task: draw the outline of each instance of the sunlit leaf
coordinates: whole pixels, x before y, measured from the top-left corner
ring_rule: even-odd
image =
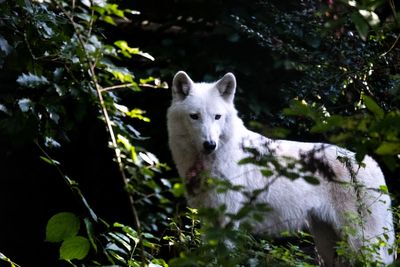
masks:
[[[39,87],[37,86],[49,84],[49,82],[45,76],[38,76],[31,73],[26,74],[24,73],[17,78],[17,83],[23,86],[29,87],[32,88]]]
[[[0,52],[2,51],[4,55],[7,55],[11,53],[12,49],[12,48],[9,44],[7,40],[1,35],[0,36]]]
[[[46,136],[45,139],[45,143],[44,143],[46,147],[53,148],[57,148],[61,147],[61,144],[54,139],[54,138]]]
[[[386,194],[390,193],[389,192],[388,189],[386,185],[380,185],[379,188],[380,191]]]
[[[367,10],[359,10],[359,12],[361,15],[368,23],[371,27],[376,26],[380,23],[380,20],[378,16],[375,12]]]
[[[32,106],[33,105],[31,100],[26,98],[18,100],[18,104],[20,108],[21,111],[23,112],[27,112]]]
[[[102,16],[101,19],[105,22],[112,25],[116,26],[117,25],[114,20],[111,16]]]
[[[41,159],[47,163],[51,165],[60,165],[60,162],[57,161],[53,159],[47,157],[41,156],[40,155],[40,159]]]
[[[113,43],[116,45],[119,49],[120,47],[120,51],[125,57],[130,58],[131,58],[131,55],[139,55],[144,57],[152,61],[156,60],[150,54],[143,52],[139,49],[130,47],[126,41],[122,40],[119,40]]]
[[[135,118],[141,120],[145,122],[150,122],[150,118],[143,116],[146,112],[146,111],[136,108],[128,112],[126,112],[126,115],[130,116],[131,118]]]

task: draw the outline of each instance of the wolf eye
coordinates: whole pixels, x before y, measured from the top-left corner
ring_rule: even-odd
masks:
[[[215,120],[218,120],[222,117],[220,116],[222,115],[218,114],[216,115],[215,116]]]
[[[190,118],[194,120],[198,120],[199,119],[199,115],[197,114],[190,114]]]

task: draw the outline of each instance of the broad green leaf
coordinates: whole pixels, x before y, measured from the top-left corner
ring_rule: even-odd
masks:
[[[124,11],[119,9],[117,4],[107,4],[105,7],[108,13],[111,14],[112,14],[121,18],[125,18]]]
[[[395,155],[400,153],[400,142],[383,142],[375,151],[377,154],[382,155]]]
[[[112,25],[116,26],[117,25],[114,20],[113,17],[109,16],[102,16],[101,19],[105,22]]]
[[[88,253],[90,248],[90,244],[87,238],[79,236],[75,236],[65,240],[62,244],[60,248],[60,259],[67,260],[67,261],[75,259],[81,260],[85,258],[86,257]]]
[[[17,78],[17,83],[23,86],[29,87],[32,88],[39,87],[37,86],[49,84],[49,82],[46,77],[42,76],[38,76],[31,73],[26,74],[24,73]]]
[[[78,233],[80,226],[80,222],[78,218],[75,214],[68,212],[61,212],[51,217],[47,224],[46,231],[46,241],[51,242],[60,242],[69,238],[74,237]]]

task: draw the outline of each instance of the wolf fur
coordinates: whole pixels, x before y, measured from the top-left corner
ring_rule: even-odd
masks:
[[[394,232],[390,197],[378,189],[385,184],[385,179],[377,163],[367,155],[361,164],[357,164],[354,159],[354,153],[333,145],[269,139],[247,129],[238,115],[233,103],[236,86],[236,79],[232,73],[228,73],[215,83],[195,83],[185,72],[181,71],[174,76],[172,87],[172,102],[167,114],[169,144],[179,175],[185,179],[188,186],[188,202],[193,207],[216,207],[225,204],[228,213],[236,213],[247,199],[241,192],[233,191],[218,194],[213,190],[202,190],[199,186],[200,172],[205,172],[212,177],[229,180],[232,184],[244,186],[248,191],[265,188],[257,198],[257,202],[268,204],[272,209],[262,222],[256,224],[253,232],[278,235],[283,231],[294,231],[302,229],[309,229],[314,238],[317,250],[325,266],[333,266],[340,265],[335,253],[336,242],[344,238],[344,228],[349,225],[357,231],[346,238],[350,247],[356,252],[363,246],[367,246],[386,236],[388,244],[394,245]],[[251,164],[237,164],[244,158],[251,156],[249,149],[258,152],[259,156],[272,154],[285,165],[285,160],[293,159],[299,162],[304,161],[304,155],[313,154],[313,159],[324,163],[329,171],[316,170],[312,175],[318,177],[319,185],[311,184],[301,178],[291,180],[277,173],[268,178],[262,175],[258,166]],[[389,253],[388,247],[381,247],[375,259],[387,264],[393,262],[395,256]],[[350,213],[358,215],[360,222],[348,219]],[[346,165],[337,158],[343,156],[352,162]]]

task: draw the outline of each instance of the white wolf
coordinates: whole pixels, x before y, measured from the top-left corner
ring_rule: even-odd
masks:
[[[224,203],[229,213],[236,213],[247,199],[241,192],[233,191],[218,194],[213,190],[200,190],[199,172],[206,171],[210,176],[228,180],[232,184],[244,186],[247,190],[265,189],[257,198],[258,203],[267,203],[273,210],[267,213],[264,220],[256,225],[255,232],[277,235],[283,231],[307,228],[311,231],[319,254],[325,266],[340,265],[335,253],[336,241],[343,237],[344,229],[350,225],[357,231],[347,237],[348,244],[355,252],[380,240],[386,240],[390,246],[394,244],[394,231],[390,197],[379,189],[385,185],[384,177],[376,162],[367,155],[360,167],[354,160],[354,154],[337,146],[318,143],[309,143],[269,139],[247,129],[238,115],[233,103],[236,86],[236,79],[232,73],[228,73],[215,83],[194,83],[185,72],[181,71],[174,76],[172,87],[172,103],[168,110],[167,118],[170,149],[180,176],[186,179],[189,193],[188,198],[189,204],[195,207],[216,207]],[[244,158],[251,156],[249,149],[257,152],[260,156],[273,154],[274,158],[282,161],[282,166],[289,166],[288,160],[297,160],[296,168],[303,171],[303,177],[314,175],[319,181],[319,185],[314,185],[301,178],[292,180],[277,173],[267,178],[260,173],[261,167],[251,164],[237,164]],[[388,264],[394,261],[394,252],[382,245],[374,259]],[[325,170],[316,169],[313,173],[302,168],[300,162],[311,164],[319,159]],[[339,160],[341,155],[350,156],[351,162],[346,166],[343,160]],[[359,221],[348,219],[351,213],[358,216]],[[305,160],[312,153],[314,159]],[[276,170],[276,166],[265,166]]]

